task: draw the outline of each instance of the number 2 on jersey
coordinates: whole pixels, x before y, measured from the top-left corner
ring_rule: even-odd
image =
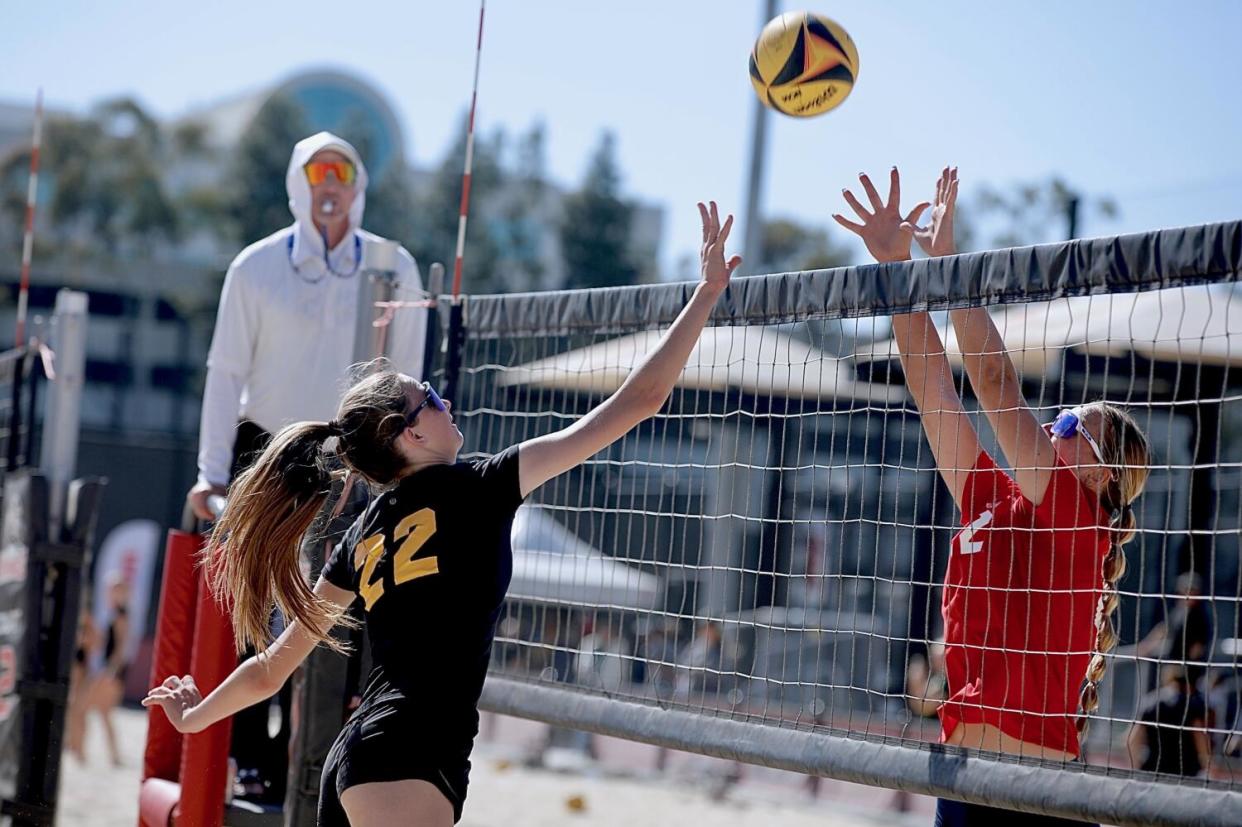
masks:
[[[415,559],[415,555],[436,532],[435,512],[429,508],[423,508],[409,515],[399,522],[393,533],[392,542],[401,542],[393,558],[393,585],[398,585],[438,572],[438,558],[434,556]],[[369,611],[384,593],[384,580],[382,576],[375,578],[375,570],[385,551],[386,544],[384,534],[377,534],[360,541],[355,552],[355,568],[362,567],[359,592],[364,601],[365,609]]]
[[[985,511],[967,526],[963,528],[960,534],[959,548],[961,555],[968,555],[977,553],[983,550],[985,542],[972,540],[976,533],[988,527],[994,515],[990,509]]]

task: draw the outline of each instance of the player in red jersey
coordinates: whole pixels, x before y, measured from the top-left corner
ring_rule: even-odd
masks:
[[[893,329],[907,383],[940,472],[961,512],[963,529],[953,540],[943,593],[948,697],[940,709],[943,742],[972,748],[1064,760],[1077,759],[1088,714],[1098,706],[1097,687],[1105,668],[1104,655],[1117,641],[1111,618],[1118,601],[1116,586],[1126,567],[1121,546],[1134,536],[1136,524],[1132,504],[1148,479],[1150,457],[1146,438],[1131,417],[1115,405],[1097,403],[1061,412],[1051,424],[1042,426],[1022,396],[1021,379],[986,308],[950,311],[967,375],[1014,475],[1001,471],[983,449],[959,398],[940,337],[927,312],[893,316]],[[872,208],[867,210],[848,189],[843,195],[862,223],[834,215],[838,223],[861,237],[878,262],[906,261],[914,239],[930,257],[954,254],[953,219],[958,185],[956,169],[946,168],[939,179],[934,203],[921,203],[905,216],[899,212],[900,180],[893,167],[888,202],[883,201],[867,176],[859,176]],[[995,824],[998,811],[941,799],[937,825]],[[915,223],[930,206],[930,224],[923,229]],[[1008,824],[1027,823],[1020,814],[1005,813]],[[1063,823],[1061,819],[1028,816],[1040,824]]]

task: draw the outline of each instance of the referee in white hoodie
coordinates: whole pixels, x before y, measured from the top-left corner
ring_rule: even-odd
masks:
[[[368,174],[354,146],[331,133],[320,132],[295,144],[285,178],[294,223],[245,248],[233,261],[225,278],[208,363],[201,418],[197,482],[186,497],[197,518],[212,520],[209,497],[225,494],[229,482],[250,464],[273,434],[294,421],[331,419],[349,382],[348,367],[358,359],[375,355],[354,353],[369,252],[385,240],[361,229]],[[341,722],[326,720],[347,681],[347,670],[341,658],[326,651],[310,660],[299,693],[303,714],[295,758],[301,753],[305,767],[292,767],[285,824],[313,823],[320,764]],[[278,787],[284,744],[266,741],[267,709],[261,705],[237,716],[233,749],[241,770],[251,771],[244,780]],[[396,369],[415,376],[422,372],[426,316],[423,310],[396,312],[387,335],[387,354]],[[401,247],[396,260],[397,296],[406,299],[421,295],[422,285],[416,261]],[[313,576],[323,564],[322,548],[314,548],[307,562]],[[317,723],[332,731],[322,742]],[[301,784],[301,775],[313,777],[313,783]],[[298,813],[309,813],[309,823]]]

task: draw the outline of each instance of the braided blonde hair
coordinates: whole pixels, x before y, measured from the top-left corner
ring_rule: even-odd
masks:
[[[1141,493],[1150,474],[1150,451],[1148,441],[1133,418],[1121,408],[1100,401],[1084,408],[1088,411],[1099,411],[1103,424],[1100,448],[1104,458],[1113,471],[1113,478],[1100,493],[1099,502],[1102,509],[1112,515],[1109,525],[1111,540],[1109,549],[1102,563],[1103,586],[1095,614],[1096,641],[1079,702],[1081,713],[1075,722],[1080,743],[1085,740],[1089,724],[1089,715],[1099,707],[1098,686],[1105,673],[1107,665],[1106,654],[1114,648],[1118,641],[1113,615],[1119,604],[1118,584],[1126,572],[1126,557],[1121,547],[1136,535],[1137,521],[1131,504]]]

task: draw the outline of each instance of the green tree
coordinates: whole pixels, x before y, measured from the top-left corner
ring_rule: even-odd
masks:
[[[1115,202],[1107,196],[1089,196],[1081,194],[1062,178],[1055,176],[1043,181],[1023,182],[1004,189],[986,185],[982,186],[966,210],[971,218],[967,233],[959,233],[959,247],[967,250],[975,235],[982,236],[984,248],[990,249],[1028,245],[1064,239],[1070,235],[1071,212],[1076,212],[1079,219],[1092,215],[1105,218],[1115,217],[1119,212]],[[1073,234],[1078,235],[1081,228],[1080,220]]]
[[[545,129],[542,123],[536,123],[518,140],[513,167],[503,191],[496,196],[496,203],[488,208],[494,238],[498,246],[507,289],[517,291],[535,290],[541,288],[546,269],[541,241],[543,234],[548,231],[548,223],[555,221],[554,199],[546,178]]]
[[[411,172],[403,161],[393,161],[380,177],[369,184],[366,196],[366,210],[363,223],[366,229],[384,237],[396,240],[408,249],[413,250],[416,230],[414,219],[418,207],[410,184]]]
[[[291,223],[285,179],[291,152],[295,143],[307,135],[308,129],[301,107],[286,95],[275,95],[268,99],[256,115],[239,141],[233,163],[233,179],[236,183],[232,193],[230,210],[242,243],[252,243]]]
[[[640,272],[632,257],[631,232],[635,207],[633,202],[621,198],[621,177],[616,158],[616,141],[611,132],[605,132],[590,162],[582,187],[565,198],[561,242],[567,273],[565,286],[571,288],[634,284]]]
[[[786,218],[773,218],[763,222],[760,234],[759,263],[749,271],[756,273],[771,273],[826,269],[847,265],[853,262],[849,248],[836,245],[825,228],[807,226]]]
[[[42,152],[42,169],[51,185],[52,196],[41,213],[49,223],[41,228],[43,235],[56,239],[62,246],[84,252],[117,253],[122,245],[143,246],[176,238],[179,227],[178,214],[163,184],[165,141],[158,124],[133,99],[119,98],[101,103],[85,118],[52,117],[46,123]],[[4,166],[4,209],[9,215],[24,209],[29,151],[14,154]]]

